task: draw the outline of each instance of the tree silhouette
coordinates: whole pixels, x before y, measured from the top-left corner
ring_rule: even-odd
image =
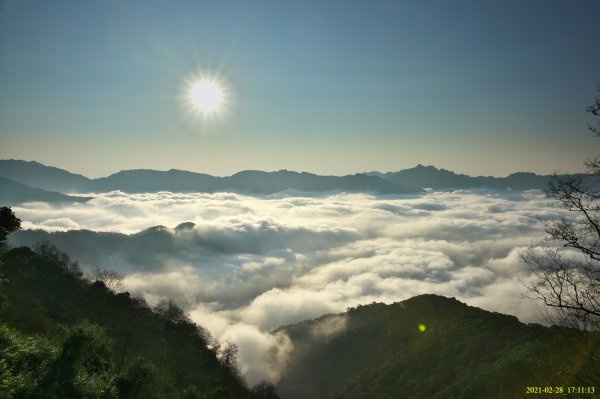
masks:
[[[185,322],[190,322],[189,318],[183,310],[179,307],[175,301],[169,298],[160,300],[154,307],[154,312],[158,315],[164,320],[173,324]]]
[[[103,283],[106,288],[115,293],[117,293],[123,289],[123,275],[116,271],[112,270],[105,269],[101,269],[97,266],[91,275],[90,279],[92,283],[97,282]]]
[[[21,228],[21,220],[18,218],[16,216],[10,207],[0,207],[0,247],[3,246],[9,234]]]
[[[600,329],[600,156],[585,162],[587,173],[559,176],[555,173],[546,192],[553,205],[563,210],[559,220],[543,220],[547,236],[543,247],[530,247],[521,253],[521,257],[528,264],[535,277],[527,286],[533,298],[542,300],[549,309],[549,317],[554,321],[585,329]],[[600,96],[596,96],[595,103],[585,109],[595,117],[600,116]],[[600,128],[590,125],[589,129],[600,138]]]
[[[254,386],[251,390],[251,399],[279,399],[279,397],[276,393],[275,388],[272,384],[268,382],[263,380]]]

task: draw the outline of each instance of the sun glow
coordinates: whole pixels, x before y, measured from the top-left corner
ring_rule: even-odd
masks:
[[[214,80],[204,78],[197,81],[192,82],[189,87],[188,98],[193,108],[198,111],[205,114],[213,113],[221,111],[224,101],[224,91],[221,85],[215,80]]]

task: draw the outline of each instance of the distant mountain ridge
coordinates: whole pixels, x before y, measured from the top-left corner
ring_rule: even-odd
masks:
[[[254,171],[250,170],[242,171],[227,177],[217,177],[206,174],[177,170],[166,171],[144,170],[136,170],[122,171],[107,177],[93,180],[90,185],[93,192],[103,192],[117,190],[128,192],[152,192],[161,191],[184,192],[213,192],[230,191],[245,192],[253,194],[272,194],[286,190],[294,190],[310,192],[331,191],[336,190],[354,192],[373,191],[382,194],[406,194],[417,193],[421,190],[412,190],[378,177],[360,174],[344,176],[322,176],[304,172],[300,173],[283,170],[275,172]]]
[[[360,174],[341,176],[322,176],[305,172],[300,173],[284,170],[270,172],[246,170],[227,177],[217,177],[206,174],[173,169],[166,171],[143,169],[121,171],[106,177],[92,179],[38,163],[18,160],[0,160],[0,175],[31,187],[67,193],[106,192],[117,190],[130,193],[168,191],[175,192],[217,192],[230,191],[254,194],[272,194],[286,190],[293,190],[309,192],[337,191],[358,192],[375,192],[381,194],[419,194],[421,189],[409,188],[379,177]]]
[[[218,191],[220,178],[205,174],[172,169],[167,171],[160,171],[145,169],[138,169],[121,171],[106,177],[91,180],[88,185],[89,190],[93,192],[107,192],[117,190],[130,193],[141,192],[155,192],[162,191],[181,192],[196,191],[211,192]]]
[[[333,191],[356,192],[372,192],[382,194],[420,194],[425,187],[438,190],[451,189],[464,189],[482,187],[494,189],[510,189],[517,190],[544,189],[551,177],[522,172],[512,174],[506,177],[473,177],[434,167],[419,165],[413,168],[387,173],[373,172],[342,176],[325,176],[304,172],[298,172],[283,170],[272,172],[245,170],[226,177],[218,177],[207,174],[173,169],[166,171],[146,169],[127,170],[118,172],[106,177],[92,179],[57,168],[44,165],[34,161],[29,162],[20,160],[0,160],[0,176],[31,187],[65,194],[72,193],[82,193],[107,192],[117,190],[129,193],[168,191],[175,192],[220,192],[229,191],[253,194],[272,194],[287,190],[294,190],[302,192],[324,192]]]
[[[377,176],[385,179],[394,183],[410,187],[413,186],[424,188],[430,188],[438,190],[451,189],[464,189],[480,187],[485,187],[495,189],[511,189],[515,190],[544,189],[552,176],[546,175],[539,175],[528,172],[517,172],[505,177],[479,176],[475,177],[457,173],[444,169],[439,169],[433,166],[424,166],[420,164],[415,167],[395,172],[379,173],[381,172],[369,172],[368,175]]]
[[[7,160],[0,160],[0,176],[4,177],[31,187],[52,191],[57,191],[63,193],[82,192],[80,189],[87,186],[90,182],[89,178],[54,167],[44,165],[35,161]]]
[[[64,203],[80,202],[84,202],[90,199],[90,197],[74,196],[66,195],[59,192],[45,190],[28,186],[0,176],[0,203],[4,206],[13,206],[21,203],[28,202]]]

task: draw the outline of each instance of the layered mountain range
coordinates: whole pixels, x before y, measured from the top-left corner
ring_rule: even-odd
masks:
[[[530,173],[515,173],[505,177],[473,177],[434,167],[418,165],[413,168],[388,173],[372,172],[341,176],[326,176],[309,173],[284,170],[273,172],[251,170],[241,171],[230,176],[222,177],[201,173],[173,169],[166,171],[143,169],[121,171],[106,177],[93,179],[33,161],[11,160],[0,160],[0,201],[9,205],[30,201],[56,202],[75,201],[85,201],[87,197],[66,195],[72,193],[98,193],[118,190],[127,193],[157,192],[161,191],[180,192],[204,192],[208,193],[229,191],[255,195],[267,195],[289,190],[300,192],[370,192],[380,194],[418,194],[427,188],[442,190],[482,188],[522,190],[535,189],[543,189],[548,183],[550,176],[543,176]]]

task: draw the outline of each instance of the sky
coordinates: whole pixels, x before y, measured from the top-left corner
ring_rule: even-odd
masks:
[[[584,108],[593,101],[600,78],[600,54],[597,50],[600,3],[596,1],[514,0],[490,2],[472,1],[361,1],[355,0],[305,1],[256,0],[252,1],[115,0],[65,1],[0,0],[0,158],[34,160],[95,178],[132,168],[183,169],[225,176],[246,169],[274,170],[285,169],[339,175],[365,171],[395,171],[422,163],[473,175],[505,175],[518,171],[546,172],[583,170],[582,161],[596,154],[597,139],[586,129],[591,120]],[[226,103],[218,115],[202,116],[192,110],[186,97],[189,84],[202,76],[219,81],[225,92]]]

